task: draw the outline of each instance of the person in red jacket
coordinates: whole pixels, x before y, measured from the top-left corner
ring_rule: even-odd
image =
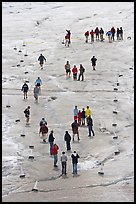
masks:
[[[75,64],[74,67],[72,69],[73,75],[73,79],[76,80],[77,80],[77,76],[78,70]]]
[[[58,157],[58,152],[59,148],[57,144],[55,143],[52,147],[52,153],[54,156],[54,167],[57,167]]]
[[[86,31],[84,35],[85,35],[86,41],[84,42],[88,43],[89,33],[89,31]]]
[[[94,35],[95,33],[92,29],[90,33],[91,37],[91,42],[94,42]]]
[[[78,126],[81,126],[81,118],[82,114],[80,110],[78,112]]]
[[[69,41],[70,39],[68,34],[66,34],[65,37],[65,46],[68,47],[69,47]]]

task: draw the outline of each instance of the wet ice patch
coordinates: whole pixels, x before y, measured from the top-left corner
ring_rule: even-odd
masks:
[[[78,169],[81,170],[88,170],[93,168],[97,166],[98,165],[98,161],[94,161],[90,160],[88,161],[80,162],[78,165]]]

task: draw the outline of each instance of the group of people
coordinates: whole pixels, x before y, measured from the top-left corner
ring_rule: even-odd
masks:
[[[48,137],[48,131],[47,120],[46,122],[45,118],[42,118],[39,124],[40,128],[39,131],[39,135],[43,140],[43,142],[48,143],[49,141],[49,151],[51,156],[53,156],[54,160],[53,162],[54,166],[55,167],[59,167],[57,166],[58,160],[58,156],[59,146],[55,143],[53,142],[55,141],[54,132],[55,131],[51,130]],[[66,171],[67,157],[65,153],[65,151],[63,151],[61,156],[60,159],[62,166],[62,175],[66,175],[67,173]],[[77,165],[79,156],[77,153],[75,156],[76,151],[74,151],[74,153],[70,156],[72,157],[73,171],[72,173],[75,174],[77,174]],[[65,131],[64,138],[65,143],[66,141],[66,145],[67,151],[71,150],[71,143],[70,145],[71,140],[71,136],[68,131]]]
[[[91,43],[95,42],[94,41],[94,39],[95,37],[97,42],[98,41],[100,40],[101,42],[104,41],[104,37],[102,36],[104,36],[104,32],[103,28],[100,28],[100,30],[97,26],[93,31],[93,29],[89,32],[90,31],[86,31],[84,34],[85,36],[85,42],[88,43],[89,37],[90,34]],[[114,39],[115,35],[116,32],[117,40],[123,40],[123,31],[122,27],[115,29],[113,26],[107,33],[106,31],[106,36],[108,36],[108,39],[110,43],[113,39],[114,42],[115,38]]]
[[[41,89],[42,81],[40,77],[39,77],[35,80],[34,85],[35,85],[33,91],[34,97],[36,102],[37,100],[38,102],[38,97],[41,92]],[[27,99],[28,97],[29,86],[28,85],[26,81],[25,81],[23,85],[22,86],[21,90],[23,93],[24,99]]]
[[[67,151],[71,151],[71,139],[74,143],[75,139],[75,135],[77,134],[77,137],[78,141],[80,140],[79,135],[79,127],[81,126],[85,126],[85,124],[87,124],[89,132],[89,136],[91,136],[91,132],[93,132],[93,136],[94,136],[94,132],[92,127],[93,125],[91,121],[89,125],[89,118],[90,116],[90,121],[92,120],[91,115],[91,111],[88,105],[86,109],[83,108],[82,111],[77,111],[77,106],[75,106],[74,113],[74,123],[73,121],[71,125],[72,133],[73,133],[72,138],[68,131],[65,131],[64,138],[65,143],[66,141],[66,147]],[[42,139],[43,143],[49,143],[49,151],[51,156],[53,156],[54,160],[54,167],[57,167],[58,157],[59,146],[55,143],[54,144],[55,139],[54,135],[54,131],[52,129],[49,134],[49,130],[47,122],[45,118],[42,118],[40,122],[39,123],[39,137]],[[84,80],[84,75],[85,69],[83,65],[81,64],[80,63],[79,74],[78,76],[78,69],[75,64],[72,70],[69,61],[66,62],[65,68],[66,72],[66,76],[69,77],[71,76],[71,71],[73,74],[73,79],[76,80],[80,81],[80,78],[83,82]],[[38,101],[38,97],[40,92],[41,92],[42,81],[40,77],[39,77],[35,80],[34,85],[33,93],[34,95],[35,101]],[[78,159],[80,158],[75,149],[71,155],[71,158],[73,166],[73,170],[72,172],[73,174],[77,174],[77,167]],[[62,175],[66,175],[67,173],[66,169],[67,165],[67,156],[65,151],[62,151],[62,155],[61,155],[60,159],[62,166]],[[24,99],[27,99],[28,97],[29,86],[28,85],[26,80],[22,86],[21,90],[23,93]],[[26,120],[26,126],[30,124],[30,106],[27,106],[27,108],[25,108],[24,113]],[[38,59],[41,69],[43,69],[44,62],[46,62],[46,58],[41,54]],[[68,41],[66,45],[67,46],[69,46],[70,42],[70,38],[71,34],[70,30],[65,30],[67,31]],[[92,62],[92,66],[96,66],[96,62],[97,60],[94,55],[91,60]]]
[[[92,112],[89,106],[87,106],[85,110],[85,108],[82,109],[82,111],[77,108],[79,107],[75,106],[73,110],[74,120],[72,124],[71,124],[73,135],[73,142],[76,134],[79,141],[80,140],[79,135],[79,127],[81,126],[85,126],[85,124],[86,124],[88,128],[88,131],[89,135],[87,136],[91,137],[91,132],[92,132],[94,137],[95,134],[93,128],[93,120],[91,116],[92,116]]]
[[[65,67],[65,73],[67,78],[70,78],[71,76],[71,71],[73,75],[73,80],[76,81],[80,81],[81,78],[81,81],[85,81],[84,80],[85,67],[81,64],[80,65],[79,70],[75,64],[72,69],[69,61],[67,61],[64,67]],[[96,65],[97,59],[94,55],[91,59],[91,63],[92,63],[93,70],[96,70]],[[78,74],[79,71],[79,76]]]
[[[79,77],[78,74],[78,69],[76,65],[72,66],[74,67],[72,69],[71,66],[69,62],[68,60],[65,65],[65,67],[66,77],[70,77],[71,75],[71,70],[73,74],[73,80],[77,80],[80,81],[81,76],[82,77],[82,81],[84,81],[84,75],[85,69],[82,64],[80,64],[79,73]],[[78,79],[77,78],[78,76]]]

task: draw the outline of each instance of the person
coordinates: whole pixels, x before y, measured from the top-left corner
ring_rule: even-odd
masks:
[[[117,36],[117,40],[121,39],[120,38],[120,31],[118,27],[117,29],[117,33],[116,31]]]
[[[80,158],[79,154],[75,151],[74,151],[71,156],[72,160],[72,165],[73,169],[72,173],[75,174],[77,174],[77,167],[78,159]]]
[[[25,82],[27,81],[25,81],[21,89],[22,92],[23,90],[24,95],[24,99],[27,99],[27,95],[29,88],[27,83]]]
[[[65,46],[68,47],[69,47],[69,35],[67,33],[65,36]]]
[[[71,70],[69,69],[71,69],[69,61],[67,61],[67,63],[65,65],[66,77],[70,77],[71,73]]]
[[[81,116],[82,114],[80,110],[78,112],[78,126],[81,126]]]
[[[73,135],[73,143],[74,141],[74,136],[77,135],[78,141],[80,140],[79,135],[78,125],[77,121],[75,121],[71,124]]]
[[[46,122],[45,118],[42,118],[39,124],[40,126],[40,127],[45,123],[47,126],[47,120]]]
[[[86,116],[85,115],[85,109],[83,107],[81,114],[81,125],[85,126],[83,125],[85,125],[85,120]]]
[[[74,67],[72,69],[73,75],[73,79],[76,80],[77,80],[77,76],[78,70],[75,64]]]
[[[35,81],[35,86],[36,84],[39,88],[39,93],[41,93],[41,89],[42,81],[40,77],[38,77]]]
[[[91,117],[92,112],[91,114],[91,110],[89,106],[87,106],[85,110],[86,121],[87,123],[87,119],[90,115]]]
[[[39,88],[36,84],[33,91],[34,95],[35,101],[38,101],[39,92]]]
[[[101,42],[104,41],[103,34],[104,36],[104,31],[101,27],[99,33],[100,34],[100,38]]]
[[[79,74],[78,81],[80,81],[80,77],[82,77],[82,81],[84,81],[84,75],[85,69],[82,64],[80,64],[80,68],[79,69],[80,73]]]
[[[100,31],[99,31],[98,27],[96,27],[94,33],[95,31],[96,36],[96,40],[99,40],[99,35]]]
[[[114,41],[115,32],[116,32],[115,28],[113,26],[111,29],[112,34],[111,39],[112,40]]]
[[[44,123],[40,126],[39,133],[39,137],[41,132],[42,134],[41,138],[44,140],[42,141],[46,143],[47,142],[48,132],[48,128],[46,124]]]
[[[95,42],[94,41],[94,35],[95,33],[92,29],[90,33],[91,37],[91,43]]]
[[[91,137],[91,131],[93,134],[94,137],[95,135],[93,128],[93,121],[91,116],[88,116],[87,121],[88,130],[89,134],[88,136]]]
[[[71,42],[71,31],[70,30],[66,30],[69,38],[69,45]]]
[[[43,69],[44,60],[46,63],[46,59],[41,53],[39,57],[38,58],[38,59],[41,69]]]
[[[109,30],[106,34],[106,36],[108,36],[109,43],[113,42],[112,41],[112,32],[110,31]]]
[[[71,137],[68,131],[65,131],[64,139],[66,142],[67,151],[71,150],[71,144],[70,146],[71,138]]]
[[[93,70],[96,70],[96,62],[97,60],[95,56],[94,55],[91,59]]]
[[[66,175],[67,173],[66,174],[67,161],[67,156],[66,156],[64,151],[63,151],[61,156],[60,159],[62,167],[62,175]]]
[[[89,31],[87,31],[83,34],[85,35],[85,40],[86,38],[85,42],[88,43],[89,33]]]
[[[76,121],[77,123],[78,117],[78,107],[76,105],[73,111],[74,115],[74,121]]]
[[[54,143],[55,137],[54,138],[53,134],[54,133],[52,129],[49,135],[48,140],[48,141],[50,145],[50,155],[54,154],[52,152],[52,147]]]
[[[121,26],[120,29],[120,39],[123,40],[123,30]]]
[[[30,117],[30,106],[28,106],[24,111],[24,112],[26,119],[26,125],[30,124],[29,123]]]
[[[55,144],[57,143],[53,144],[52,149],[52,153],[54,156],[54,167],[59,167],[57,166],[58,158],[58,152],[59,148],[57,144]]]

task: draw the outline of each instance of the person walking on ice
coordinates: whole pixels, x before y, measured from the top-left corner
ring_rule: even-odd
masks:
[[[67,63],[65,65],[66,77],[69,77],[70,78],[71,73],[71,69],[69,61],[67,61]]]
[[[91,59],[93,70],[96,70],[96,62],[97,60],[95,56],[94,55]]]
[[[71,138],[71,137],[68,131],[65,131],[64,139],[66,142],[67,151],[71,150],[71,144],[70,146]]]
[[[54,133],[52,129],[49,135],[48,140],[48,141],[50,145],[50,155],[54,154],[52,152],[52,147],[54,143],[55,137],[54,139],[53,133]]]
[[[39,88],[39,95],[41,93],[41,89],[42,81],[40,77],[38,77],[35,81],[35,86],[36,84]]]
[[[27,125],[31,124],[29,123],[30,117],[30,106],[28,106],[24,111],[24,112],[26,119],[26,125]]]
[[[54,156],[54,167],[59,167],[57,166],[58,158],[58,152],[59,148],[57,144],[55,144],[57,143],[53,144],[52,149],[52,153]]]
[[[81,114],[81,125],[84,126],[85,124],[85,117],[86,119],[85,113],[85,109],[83,107]]]
[[[95,135],[93,128],[93,121],[90,115],[87,119],[87,123],[89,135],[87,136],[91,137],[91,131],[93,134],[94,137]]]
[[[90,115],[91,116],[92,113],[90,107],[88,105],[85,110],[85,114],[86,120],[87,123],[87,119]]]
[[[38,58],[38,59],[41,69],[43,69],[43,65],[45,61],[46,62],[47,61],[45,57],[41,54],[40,55]]]
[[[75,64],[74,67],[72,69],[73,75],[73,79],[76,80],[77,80],[77,76],[78,70]]]
[[[62,167],[62,176],[67,174],[66,168],[67,166],[67,157],[64,151],[63,151],[61,156],[60,159]]]
[[[39,133],[40,138],[41,137],[42,140],[43,138],[43,142],[46,143],[47,142],[48,132],[48,128],[46,124],[44,123],[40,126]],[[40,133],[43,134],[41,136],[40,137]]]
[[[72,173],[73,175],[77,174],[77,166],[78,160],[80,157],[76,151],[74,151],[71,156],[72,160],[72,165],[73,169]]]
[[[27,81],[25,81],[22,87],[21,91],[23,91],[24,97],[24,99],[27,99],[27,95],[29,88],[26,82]]]
[[[84,75],[85,69],[82,64],[80,64],[80,68],[79,69],[80,73],[79,74],[78,81],[80,81],[80,77],[82,77],[82,81],[84,81]]]
[[[87,31],[83,34],[85,35],[85,40],[86,38],[85,42],[88,43],[89,35],[89,31]]]
[[[74,139],[75,135],[77,135],[78,142],[80,140],[79,135],[79,130],[78,129],[79,125],[78,127],[78,122],[74,121],[71,125],[73,134],[73,143],[74,141],[75,137]]]
[[[36,103],[38,100],[39,92],[39,88],[36,84],[33,91],[34,95],[34,96]]]

